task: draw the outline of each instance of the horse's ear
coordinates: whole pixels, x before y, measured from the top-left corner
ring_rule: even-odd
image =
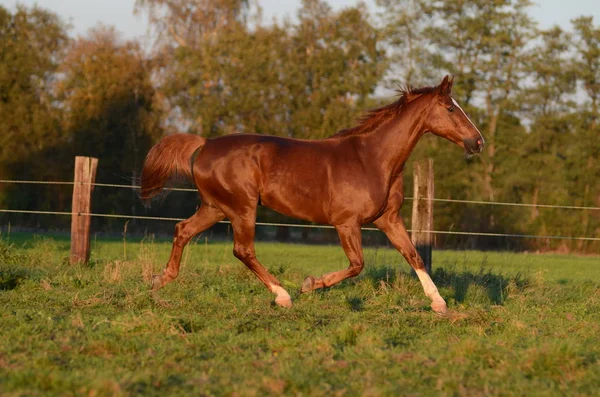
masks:
[[[447,74],[443,79],[441,83],[438,88],[438,92],[442,95],[449,95],[451,92],[451,90],[453,82],[453,78],[452,76],[451,80]]]

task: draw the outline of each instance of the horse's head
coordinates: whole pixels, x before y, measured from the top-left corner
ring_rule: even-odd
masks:
[[[453,80],[446,75],[442,82],[434,91],[429,116],[425,122],[424,127],[426,132],[430,132],[438,136],[443,137],[463,147],[467,156],[481,152],[484,144],[484,140],[478,129],[457,102],[451,95],[451,91]]]

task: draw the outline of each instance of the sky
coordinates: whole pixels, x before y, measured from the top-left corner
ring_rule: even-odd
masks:
[[[106,25],[113,25],[126,39],[135,38],[143,39],[147,34],[147,19],[143,16],[137,16],[133,14],[135,0],[0,0],[0,4],[11,9],[15,7],[17,3],[29,6],[36,4],[41,7],[52,10],[72,25],[71,34],[75,36],[84,34],[90,28],[100,22]],[[530,12],[542,28],[547,28],[557,24],[565,29],[569,29],[571,19],[581,15],[592,15],[596,25],[600,24],[600,0],[537,0],[535,5],[531,7]],[[302,0],[260,0],[265,20],[270,20],[274,17],[294,16]],[[356,4],[357,0],[329,0],[329,4],[337,9]],[[375,0],[367,0],[364,2],[374,9]]]

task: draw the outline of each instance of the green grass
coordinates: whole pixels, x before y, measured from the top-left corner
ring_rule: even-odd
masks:
[[[95,240],[91,265],[68,266],[68,240],[13,235],[0,241],[0,395],[235,395],[244,396],[285,395],[321,396],[404,395],[597,395],[600,384],[600,257],[470,252],[434,252],[434,279],[452,311],[446,318],[434,315],[417,279],[410,275],[408,266],[394,250],[365,249],[366,267],[361,276],[328,290],[294,297],[294,308],[287,310],[272,305],[273,296],[231,255],[232,243],[198,240],[186,251],[180,278],[154,295],[148,291],[148,277],[162,269],[171,249],[169,242]],[[292,293],[298,289],[304,277],[347,267],[346,260],[340,247],[258,243],[258,256]]]

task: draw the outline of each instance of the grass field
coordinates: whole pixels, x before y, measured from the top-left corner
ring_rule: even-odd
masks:
[[[365,249],[366,269],[360,277],[324,291],[294,297],[294,308],[287,310],[272,305],[273,296],[231,255],[232,243],[197,240],[186,252],[180,278],[154,295],[148,291],[149,276],[163,267],[170,250],[169,242],[94,240],[91,265],[68,266],[68,241],[14,234],[0,239],[0,395],[183,395],[291,396],[503,395],[600,395],[600,257],[468,252],[434,252],[434,279],[451,310],[447,317],[434,315],[417,279],[410,275],[408,265],[391,249]],[[258,256],[291,292],[297,290],[305,277],[346,267],[346,260],[340,247],[258,243]]]

